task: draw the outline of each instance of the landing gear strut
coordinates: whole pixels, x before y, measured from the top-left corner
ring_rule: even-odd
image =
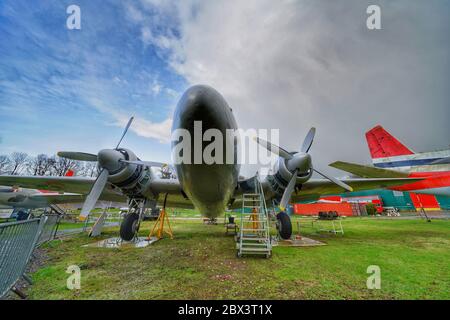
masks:
[[[290,218],[284,211],[282,211],[277,214],[277,229],[279,234],[282,239],[287,240],[291,238],[292,234],[292,226]]]
[[[137,234],[139,230],[140,224],[143,219],[145,208],[146,199],[130,198],[128,204],[129,208],[128,212],[123,219],[120,228],[120,235],[121,239],[127,241],[131,241]]]

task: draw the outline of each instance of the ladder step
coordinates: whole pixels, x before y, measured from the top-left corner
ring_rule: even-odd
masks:
[[[266,247],[270,244],[264,243],[242,243],[242,248],[249,247],[253,248],[256,247]]]
[[[268,252],[243,252],[240,254],[244,255],[248,254],[261,255],[271,255],[271,250]]]
[[[267,231],[267,229],[260,229],[262,228],[258,229],[254,229],[244,228],[240,230],[245,231]]]
[[[250,249],[251,250],[256,248],[257,249],[263,248],[264,249],[269,249],[271,248],[269,244],[255,244],[251,245],[251,244],[247,246],[247,244],[242,244],[242,248]],[[236,249],[239,249],[239,244],[237,244]]]
[[[268,248],[248,248],[242,247],[241,250],[242,252],[247,251],[247,252],[254,251],[265,252],[269,252],[272,250]]]
[[[263,214],[263,212],[261,211],[257,211],[255,212],[243,212],[240,214],[248,215]]]
[[[243,238],[254,237],[264,237],[264,235],[258,235],[254,233],[243,233],[243,237],[242,235]],[[266,238],[269,239],[269,238],[270,237]]]
[[[245,239],[245,241],[249,240],[254,241],[265,241],[270,239],[258,237],[242,237],[243,242]]]

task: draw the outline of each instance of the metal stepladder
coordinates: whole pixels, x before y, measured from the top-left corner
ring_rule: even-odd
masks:
[[[272,249],[268,212],[266,205],[263,189],[259,179],[258,174],[255,178],[255,193],[251,193],[243,194],[240,227],[236,245],[237,251],[237,256],[240,257],[243,255],[263,255],[267,258],[271,257]]]

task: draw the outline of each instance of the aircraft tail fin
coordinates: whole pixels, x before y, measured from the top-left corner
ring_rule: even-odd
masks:
[[[410,155],[415,153],[412,151],[393,136],[382,127],[379,125],[366,132],[366,138],[372,159],[388,157],[404,155]]]

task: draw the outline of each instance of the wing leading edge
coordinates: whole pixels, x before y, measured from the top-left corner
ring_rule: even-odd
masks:
[[[62,177],[40,176],[6,176],[0,176],[0,185],[7,186],[15,186],[25,188],[54,191],[68,193],[73,193],[78,195],[49,195],[41,194],[33,196],[35,200],[40,200],[49,204],[56,203],[71,203],[84,202],[85,199],[95,181],[95,178],[77,177]],[[160,195],[157,200],[158,205],[163,205],[164,194],[168,194],[166,206],[178,208],[193,208],[192,203],[183,192],[177,179],[156,179],[150,183],[150,189],[154,195]],[[118,188],[114,188],[111,184],[107,184],[99,199],[109,201],[126,202],[127,198]]]
[[[340,161],[336,161],[328,165],[330,166],[349,173],[365,178],[404,178],[408,177],[409,173],[394,170],[379,168],[371,166],[352,163],[348,162]]]
[[[347,191],[330,181],[323,179],[311,179],[302,185],[298,194],[294,193],[291,199],[292,202],[299,201],[317,199],[322,195],[339,194],[343,193]],[[390,187],[421,181],[421,178],[374,178],[364,179],[339,179],[352,187],[354,191],[359,191],[375,189],[384,189]]]

